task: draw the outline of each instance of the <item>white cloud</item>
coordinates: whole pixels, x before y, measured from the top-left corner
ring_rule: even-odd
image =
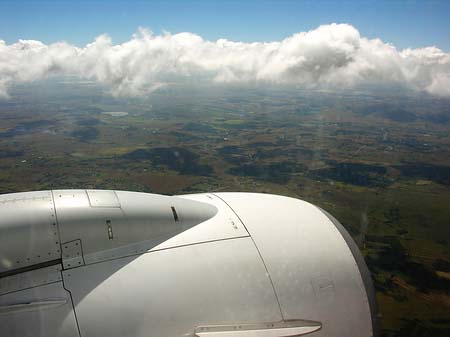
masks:
[[[43,79],[53,75],[65,75],[76,76],[84,80],[94,80],[109,86],[113,94],[137,96],[146,94],[163,86],[168,82],[190,82],[263,83],[294,85],[307,88],[352,88],[369,85],[396,85],[437,95],[450,96],[450,55],[435,47],[399,50],[380,40],[361,37],[357,29],[347,24],[323,25],[312,31],[298,33],[281,41],[245,43],[226,40],[208,41],[192,33],[154,35],[150,32],[142,29],[125,43],[114,45],[108,35],[101,35],[93,42],[81,48],[62,42],[46,45],[39,41],[25,40],[9,45],[0,40],[0,96],[7,97],[7,91],[10,85]]]

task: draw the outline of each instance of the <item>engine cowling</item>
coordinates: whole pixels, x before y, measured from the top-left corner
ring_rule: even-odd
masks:
[[[183,336],[329,336],[372,336],[377,333],[375,297],[369,273],[356,245],[342,226],[330,215],[312,204],[296,199],[272,195],[244,193],[215,193],[177,196],[173,197],[134,192],[99,190],[56,190],[0,195],[0,336]]]

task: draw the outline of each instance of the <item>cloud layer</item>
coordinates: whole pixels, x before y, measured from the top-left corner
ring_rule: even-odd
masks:
[[[322,26],[314,30],[298,33],[281,41],[245,43],[226,40],[208,41],[193,33],[154,35],[150,32],[142,29],[127,42],[115,45],[107,35],[101,35],[91,43],[82,48],[62,42],[47,45],[35,40],[20,40],[10,46],[0,39],[0,96],[7,97],[9,87],[16,83],[25,83],[47,78],[53,75],[68,75],[99,82],[110,87],[113,95],[143,96],[168,83],[182,83],[211,82],[257,84],[284,84],[307,88],[352,89],[369,85],[390,86],[394,85],[437,95],[450,96],[450,55],[435,47],[399,50],[380,40],[361,37],[357,29],[347,24],[331,24]]]

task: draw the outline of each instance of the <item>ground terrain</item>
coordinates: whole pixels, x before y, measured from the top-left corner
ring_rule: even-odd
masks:
[[[340,220],[360,246],[375,280],[384,336],[449,336],[450,329],[450,101],[421,94],[391,92],[350,94],[294,90],[285,88],[249,88],[186,86],[169,86],[154,93],[147,99],[112,98],[101,87],[88,83],[48,81],[14,88],[9,99],[0,101],[0,193],[61,188],[98,188],[132,190],[168,194],[175,194],[211,191],[247,191],[280,194],[304,199],[319,205]]]

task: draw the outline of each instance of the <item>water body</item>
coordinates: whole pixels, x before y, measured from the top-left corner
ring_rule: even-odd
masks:
[[[102,114],[111,115],[109,116],[118,117],[123,117],[128,115],[130,113],[126,112],[116,112],[112,111],[110,112],[102,112]]]

